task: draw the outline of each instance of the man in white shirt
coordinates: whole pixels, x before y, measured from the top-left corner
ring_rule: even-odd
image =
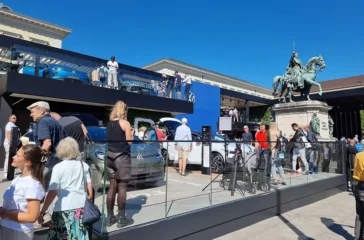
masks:
[[[182,83],[186,84],[185,85],[185,87],[184,96],[186,101],[190,100],[189,99],[189,94],[192,82],[191,78],[187,75],[189,74],[185,74],[184,79],[183,78]]]
[[[115,90],[118,86],[117,71],[119,67],[117,61],[116,63],[115,58],[116,57],[112,56],[110,61],[107,62],[108,72],[108,88],[115,88]]]
[[[4,172],[4,179],[1,181],[6,181],[7,179],[8,166],[9,156],[10,143],[11,133],[13,127],[17,127],[15,124],[17,119],[15,115],[13,114],[9,116],[9,122],[6,124],[5,129],[4,145],[5,153]]]
[[[192,142],[178,142],[174,145],[176,145],[176,150],[178,151],[179,165],[179,172],[182,176],[186,176],[185,172],[187,161],[189,154],[192,150]],[[181,126],[177,127],[175,136],[175,140],[192,141],[191,131],[189,127],[185,124],[187,124],[187,119],[183,118],[181,122],[183,122]]]

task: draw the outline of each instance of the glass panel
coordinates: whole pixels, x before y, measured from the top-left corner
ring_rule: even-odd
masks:
[[[192,132],[192,141],[178,141],[170,140],[164,144],[168,144],[168,157],[170,164],[167,174],[168,183],[167,188],[167,217],[173,216],[211,206],[211,202],[212,198],[211,193],[212,185],[210,185],[213,175],[209,174],[202,174],[202,172],[211,173],[211,165],[210,161],[212,155],[209,150],[211,146],[211,151],[214,152],[214,147],[210,145],[209,142],[202,142],[201,135]],[[184,166],[184,159],[186,159],[186,169]],[[202,156],[206,159],[202,162]]]
[[[12,50],[0,47],[0,70],[7,71],[9,70],[28,75],[35,75],[39,77],[48,78],[52,79],[84,84],[132,92],[140,94],[164,97],[168,95],[174,98],[177,98],[175,94],[177,90],[174,85],[174,76],[169,76],[161,77],[158,73],[150,72],[140,69],[140,70],[119,64],[119,68],[117,72],[109,72],[107,64],[108,61],[92,60],[88,58],[78,57],[73,57],[66,52],[47,50],[19,45],[13,45]],[[183,85],[180,92],[185,90]],[[180,97],[184,98],[183,93]]]
[[[93,140],[89,147],[88,155],[94,164],[96,172],[93,178],[98,178],[93,182],[99,182],[99,179],[103,178],[102,184],[97,184],[98,191],[104,193],[95,199],[100,209],[104,209],[103,215],[103,219],[94,225],[94,231],[105,233],[115,231],[124,228],[153,221],[165,217],[165,198],[166,194],[165,169],[165,162],[162,153],[162,143],[158,142],[156,130],[152,128],[145,131],[144,136],[140,139],[136,135],[130,147],[130,158],[122,153],[108,152],[106,147],[112,144],[114,145],[125,146],[125,142],[109,142],[106,144],[99,139],[106,139],[105,127],[94,130],[89,131],[89,137],[100,141]],[[108,211],[108,206],[112,205],[112,211],[117,218],[125,211],[125,218],[121,219],[121,224],[114,221],[110,222],[111,211]],[[108,180],[114,173],[116,178],[122,180],[114,185],[114,179]],[[114,186],[116,194],[113,201],[110,187]],[[126,201],[119,195],[122,194],[126,186]],[[109,167],[106,166],[105,155],[109,155]],[[125,210],[122,209],[125,202]],[[106,193],[110,194],[109,199]],[[111,200],[112,203],[106,203]]]

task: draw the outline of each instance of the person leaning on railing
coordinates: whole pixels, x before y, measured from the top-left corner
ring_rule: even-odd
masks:
[[[361,153],[356,154],[354,161],[353,182],[353,184],[352,189],[355,197],[356,205],[356,210],[355,231],[355,239],[364,239],[364,184],[364,152],[359,152]]]

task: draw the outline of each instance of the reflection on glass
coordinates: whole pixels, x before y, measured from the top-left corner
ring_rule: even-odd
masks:
[[[168,76],[164,79],[156,73],[148,74],[148,71],[139,72],[133,69],[120,64],[117,75],[118,80],[112,87],[107,84],[109,71],[106,65],[106,61],[93,61],[85,59],[81,57],[73,57],[63,53],[19,45],[14,45],[9,49],[0,47],[0,70],[17,72],[21,74],[31,75],[49,79],[68,81],[96,86],[109,88],[147,95],[163,97],[174,97],[175,90],[172,85],[174,84],[174,77]],[[170,84],[168,88],[168,83]]]

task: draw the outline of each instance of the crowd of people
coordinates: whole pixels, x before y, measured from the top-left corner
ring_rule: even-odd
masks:
[[[38,101],[27,107],[36,125],[34,132],[35,144],[25,144],[21,146],[12,160],[12,167],[20,169],[21,174],[13,180],[3,196],[3,205],[0,209],[1,226],[0,231],[0,239],[33,239],[35,228],[50,223],[48,239],[74,239],[85,240],[90,238],[90,227],[82,222],[86,199],[94,199],[89,166],[85,162],[85,139],[88,131],[81,120],[75,117],[62,117],[57,113],[51,112],[49,104],[43,101]],[[130,154],[130,142],[113,142],[108,145],[108,174],[110,185],[107,195],[108,225],[116,223],[119,228],[132,224],[133,220],[126,217],[125,209],[126,197],[126,189],[130,176],[131,161]],[[115,104],[110,116],[110,122],[107,127],[107,139],[111,141],[116,140],[125,141],[132,140],[133,133],[130,124],[126,121],[127,113],[127,105],[120,101]],[[5,129],[5,144],[6,156],[9,156],[9,143],[12,128],[16,127],[16,115],[11,115]],[[114,217],[114,205],[116,192],[118,195],[118,216]],[[8,178],[6,171],[3,181]],[[10,161],[7,157],[5,165]]]

